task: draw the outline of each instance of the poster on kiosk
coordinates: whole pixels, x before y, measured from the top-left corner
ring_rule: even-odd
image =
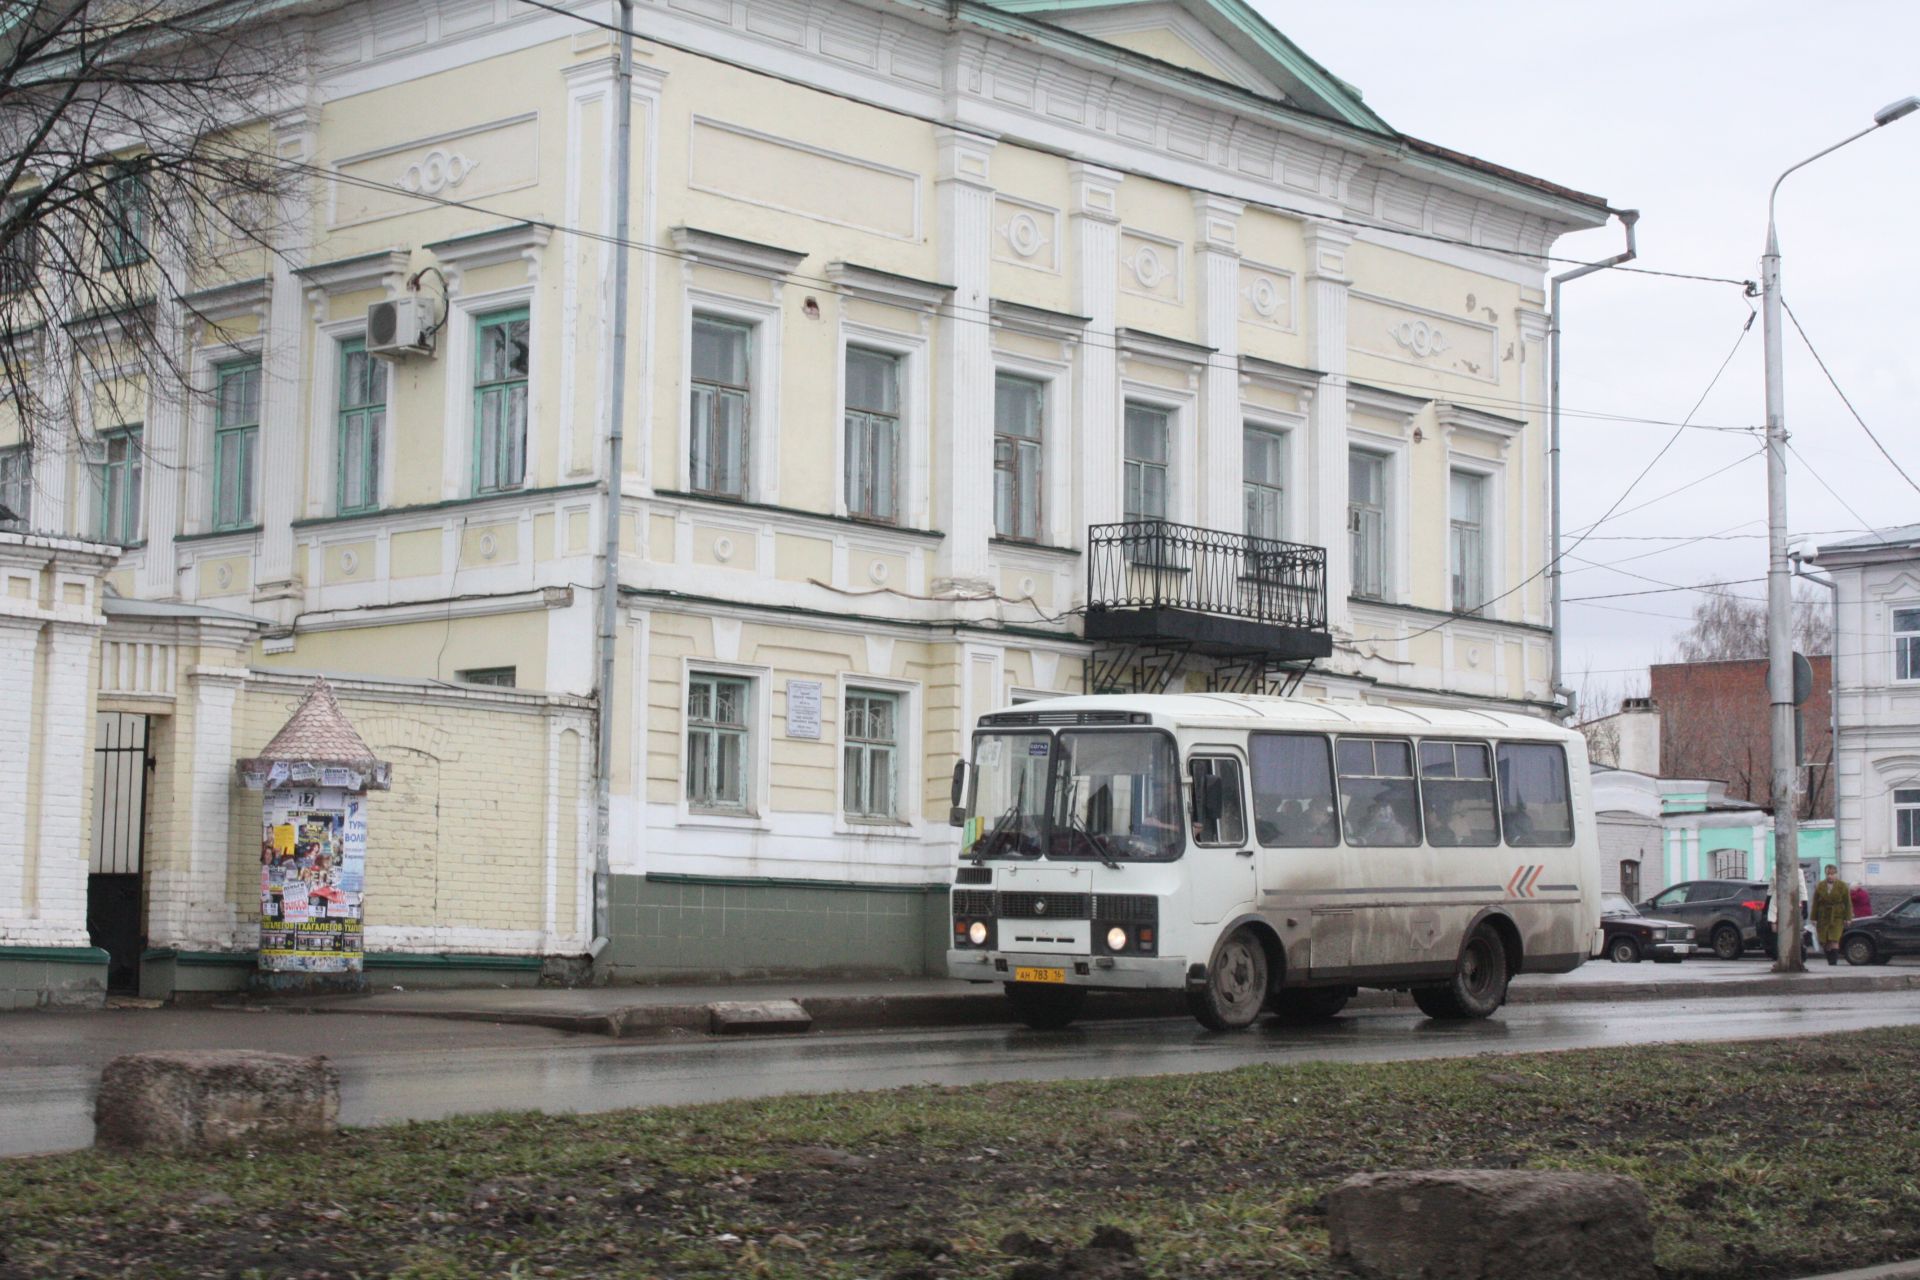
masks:
[[[270,973],[352,974],[362,970],[364,958],[363,911],[366,821],[364,797],[338,788],[287,787],[266,792],[263,802],[260,969]]]

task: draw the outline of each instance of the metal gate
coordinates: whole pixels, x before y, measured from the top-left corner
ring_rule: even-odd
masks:
[[[148,716],[117,712],[99,712],[95,721],[93,842],[89,863],[88,926],[92,944],[109,953],[109,989],[132,992],[138,988],[140,954],[145,947],[142,878],[146,817],[146,784],[150,765]]]

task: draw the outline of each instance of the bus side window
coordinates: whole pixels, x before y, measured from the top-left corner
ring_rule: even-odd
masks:
[[[1491,847],[1499,843],[1495,793],[1489,748],[1483,743],[1427,740],[1419,745],[1422,805],[1428,843],[1434,847]]]
[[[1411,847],[1419,844],[1421,827],[1411,744],[1403,739],[1340,738],[1338,744],[1338,769],[1343,828],[1349,845],[1359,847]]]
[[[1339,840],[1330,741],[1320,734],[1256,733],[1251,735],[1249,747],[1253,784],[1255,832],[1260,844],[1267,847],[1333,847]]]
[[[1573,843],[1573,819],[1564,749],[1558,744],[1524,743],[1500,743],[1497,748],[1497,766],[1501,806],[1501,820],[1509,847],[1565,846]]]
[[[1189,770],[1197,798],[1204,779],[1218,776],[1221,804],[1217,817],[1210,822],[1194,821],[1194,837],[1196,842],[1205,845],[1242,845],[1247,840],[1242,795],[1242,779],[1239,761],[1230,757],[1211,757],[1195,756],[1190,761]],[[1194,813],[1199,814],[1199,807],[1196,803]]]

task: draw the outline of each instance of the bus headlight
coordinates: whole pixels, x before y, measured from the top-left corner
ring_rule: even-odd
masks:
[[[1108,931],[1107,942],[1109,950],[1115,952],[1125,951],[1128,939],[1126,931],[1122,927],[1115,926]]]
[[[982,946],[988,941],[988,928],[984,922],[976,920],[970,926],[968,930],[968,939],[973,945]]]

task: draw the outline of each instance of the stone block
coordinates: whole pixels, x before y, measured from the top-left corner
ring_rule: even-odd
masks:
[[[1530,1280],[1547,1275],[1572,1280],[1649,1280],[1653,1275],[1653,1237],[1647,1198],[1635,1180],[1619,1175],[1517,1170],[1442,1170],[1355,1175],[1333,1190],[1326,1201],[1332,1254],[1371,1280]]]
[[[170,1051],[133,1054],[114,1059],[103,1071],[95,1106],[96,1145],[128,1149],[198,1150],[285,1139],[329,1138],[338,1123],[340,1074],[323,1056],[303,1057],[252,1051]]]
[[[795,1000],[718,1002],[709,1006],[711,1033],[716,1034],[806,1033],[812,1025],[812,1015]]]

